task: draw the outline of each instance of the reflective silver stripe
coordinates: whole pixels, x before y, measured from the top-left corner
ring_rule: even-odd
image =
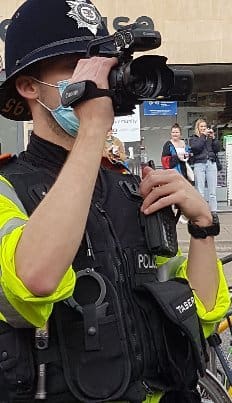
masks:
[[[6,235],[12,232],[12,230],[13,230],[18,227],[25,224],[28,221],[18,218],[13,218],[9,220],[8,219],[7,223],[0,228],[0,241],[1,243],[1,239]]]
[[[34,327],[31,323],[27,322],[14,308],[9,302],[5,296],[3,292],[1,286],[0,289],[0,311],[4,316],[8,324],[14,327],[19,328],[29,328]]]
[[[14,327],[21,328],[25,328],[34,327],[31,323],[27,322],[14,308],[9,302],[4,293],[1,286],[0,287],[0,311],[4,316],[8,324],[9,324]],[[0,277],[2,274],[1,269],[0,271]]]
[[[7,183],[0,180],[0,194],[6,197],[11,200],[14,204],[16,204],[19,209],[25,214],[27,215],[26,211],[22,203],[18,197],[14,189],[8,184]]]
[[[158,268],[157,273],[157,277],[160,282],[163,282],[175,277],[176,277],[176,273],[178,269],[183,263],[186,259],[184,256],[180,255],[181,256],[176,256],[172,258],[171,258],[165,263]]]

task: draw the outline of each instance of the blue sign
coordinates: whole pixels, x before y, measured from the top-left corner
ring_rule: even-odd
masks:
[[[177,101],[144,101],[143,106],[144,104],[144,115],[147,116],[172,116],[177,115]]]

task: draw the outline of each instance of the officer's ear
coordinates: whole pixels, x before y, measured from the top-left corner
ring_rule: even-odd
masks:
[[[32,99],[37,99],[39,95],[38,84],[32,77],[24,75],[20,75],[20,76],[16,78],[15,84],[16,88],[20,95],[24,98],[34,100]]]

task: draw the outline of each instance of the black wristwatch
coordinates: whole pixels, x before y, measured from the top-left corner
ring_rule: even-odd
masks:
[[[205,227],[201,227],[195,224],[191,223],[191,221],[188,222],[188,231],[194,238],[199,239],[204,239],[208,237],[209,236],[217,236],[220,232],[220,226],[219,219],[217,214],[213,213],[212,215],[212,219],[213,219],[212,225]]]

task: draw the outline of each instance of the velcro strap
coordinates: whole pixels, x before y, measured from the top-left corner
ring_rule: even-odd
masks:
[[[85,333],[85,347],[86,351],[93,351],[100,350],[99,330],[98,327],[97,313],[95,304],[84,305],[83,310],[84,327]]]
[[[78,83],[69,84],[65,89],[62,95],[61,101],[63,106],[66,107],[70,107],[68,106],[74,107],[78,105],[80,103],[87,100],[95,98],[107,96],[108,97],[113,97],[115,91],[107,89],[102,89],[98,88],[96,84],[92,81],[88,80],[85,81],[77,82]]]

